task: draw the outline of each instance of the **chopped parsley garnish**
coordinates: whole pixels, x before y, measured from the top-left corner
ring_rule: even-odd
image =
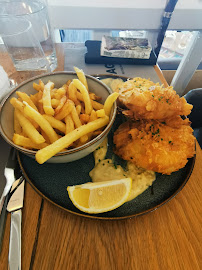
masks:
[[[115,169],[117,169],[117,164],[115,162],[114,165]]]
[[[158,128],[156,132],[152,132],[152,135],[157,135],[159,133],[159,129]],[[158,136],[160,136],[159,134]]]

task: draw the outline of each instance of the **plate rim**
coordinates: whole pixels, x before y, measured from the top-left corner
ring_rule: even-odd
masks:
[[[196,157],[196,153],[193,158],[188,159],[192,161],[191,167],[189,173],[186,177],[182,184],[180,186],[171,196],[161,203],[157,205],[142,212],[130,215],[118,217],[105,217],[101,216],[91,215],[87,213],[81,213],[75,212],[64,207],[56,203],[45,195],[33,184],[31,179],[29,178],[22,165],[21,159],[19,153],[19,151],[17,151],[17,159],[21,169],[22,173],[26,180],[39,195],[54,205],[67,212],[75,215],[87,218],[105,220],[120,220],[133,218],[147,214],[156,210],[164,205],[170,201],[184,188],[188,181],[192,173],[195,163]]]

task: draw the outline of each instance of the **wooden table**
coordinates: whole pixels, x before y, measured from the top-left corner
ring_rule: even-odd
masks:
[[[156,270],[173,269],[193,270],[202,269],[202,253],[201,249],[202,229],[201,203],[202,185],[201,177],[202,175],[202,153],[200,147],[197,142],[196,149],[196,163],[192,174],[188,182],[181,192],[173,199],[165,205],[157,210],[146,215],[131,219],[112,221],[97,220],[80,217],[66,212],[48,202],[38,195],[27,182],[26,185],[24,203],[24,207],[22,211],[22,269],[50,270],[55,269],[79,269],[106,270],[114,269],[118,270],[127,269],[145,270],[152,269]],[[0,269],[7,269],[8,265],[9,234],[10,230],[10,214],[8,214],[2,252],[0,258]],[[59,65],[58,69],[63,69],[63,63],[64,56],[62,52],[63,45],[57,46]],[[159,80],[164,80],[158,67],[154,67],[159,75]]]

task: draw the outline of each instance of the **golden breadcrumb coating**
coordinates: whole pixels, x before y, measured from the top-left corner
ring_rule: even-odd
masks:
[[[151,81],[146,79],[137,77],[122,83],[118,84],[116,91],[120,93],[119,100],[119,104],[126,109],[123,113],[133,119],[156,119],[161,120],[169,118],[178,115],[182,115],[186,116],[190,114],[193,106],[187,103],[184,97],[180,97],[173,89],[171,86],[165,88],[157,83]]]
[[[178,116],[165,121],[152,120],[136,121],[135,122],[129,121],[121,124],[114,135],[114,141],[115,147],[114,152],[119,156],[125,160],[129,160],[138,166],[143,168],[164,174],[169,174],[184,167],[188,161],[188,158],[194,157],[195,151],[195,138],[192,133],[193,132],[188,119],[182,120],[180,116]]]

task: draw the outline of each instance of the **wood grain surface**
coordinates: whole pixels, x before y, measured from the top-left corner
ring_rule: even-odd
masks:
[[[155,270],[173,269],[194,270],[202,269],[202,253],[201,249],[202,229],[202,209],[201,205],[202,183],[201,179],[202,173],[202,153],[200,147],[197,142],[196,149],[196,162],[191,177],[185,186],[179,194],[169,202],[155,211],[145,215],[130,219],[108,221],[83,218],[66,212],[58,208],[40,197],[27,182],[26,185],[24,203],[24,207],[22,211],[22,269],[47,270],[69,269],[82,270],[117,270],[127,269],[146,270],[150,269]],[[2,251],[0,257],[0,269],[7,269],[8,265],[9,231],[10,233],[10,214],[8,214]],[[63,45],[58,45],[57,50],[58,51],[59,69],[62,69],[62,60],[64,64]]]

